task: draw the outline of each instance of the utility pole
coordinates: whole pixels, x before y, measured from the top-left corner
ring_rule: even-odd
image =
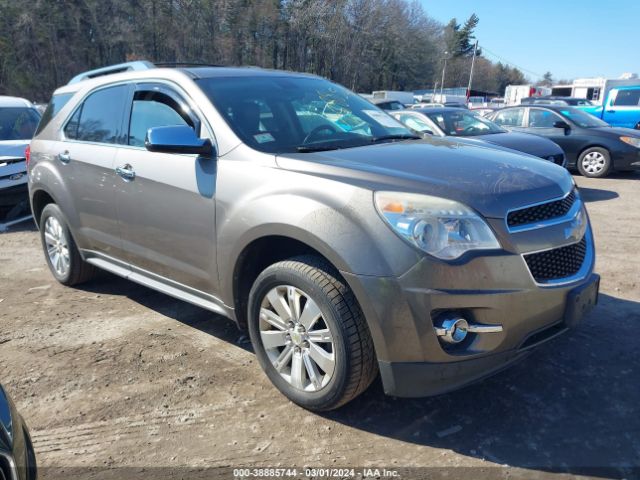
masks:
[[[472,60],[470,73],[468,86],[467,91],[467,102],[469,102],[469,100],[471,93],[472,82],[473,78],[474,68],[477,50],[478,45],[478,41],[477,40],[474,46],[474,47]]]
[[[440,89],[440,97],[439,102],[442,102],[443,91],[445,78],[446,64],[447,66],[448,51],[444,51],[444,61],[442,73],[442,77]]]

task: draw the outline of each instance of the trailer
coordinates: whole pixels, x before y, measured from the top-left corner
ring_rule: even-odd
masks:
[[[504,100],[506,105],[516,105],[520,104],[523,98],[541,96],[551,95],[552,89],[548,87],[536,86],[529,84],[525,85],[508,85],[505,90]]]
[[[372,94],[372,98],[376,100],[395,100],[405,105],[410,105],[415,103],[414,94],[413,92],[397,91],[373,91]]]

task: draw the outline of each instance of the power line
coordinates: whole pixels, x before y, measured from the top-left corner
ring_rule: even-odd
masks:
[[[487,52],[504,63],[505,63],[522,71],[536,76],[537,77],[542,78],[544,75],[530,70],[522,67],[510,61],[490,50],[484,46],[480,46],[483,52]]]

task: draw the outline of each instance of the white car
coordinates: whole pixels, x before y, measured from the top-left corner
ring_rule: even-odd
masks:
[[[27,188],[27,170],[25,150],[34,134],[40,120],[41,115],[32,103],[25,99],[16,97],[0,96],[0,231],[4,230],[11,225],[30,218],[30,211]]]

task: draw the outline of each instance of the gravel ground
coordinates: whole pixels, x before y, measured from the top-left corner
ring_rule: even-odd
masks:
[[[199,308],[107,274],[79,289],[66,288],[57,284],[47,270],[35,229],[28,225],[0,235],[0,379],[29,424],[43,478],[192,478],[233,477],[232,467],[359,467],[397,469],[404,478],[587,478],[640,478],[640,405],[638,338],[640,315],[640,175],[632,174],[597,180],[577,177],[594,224],[598,252],[597,271],[602,275],[600,303],[577,330],[539,348],[523,362],[490,379],[457,392],[433,398],[405,400],[385,397],[378,380],[367,393],[337,412],[320,415],[307,412],[286,400],[272,387],[259,368],[245,336],[231,322]]]

